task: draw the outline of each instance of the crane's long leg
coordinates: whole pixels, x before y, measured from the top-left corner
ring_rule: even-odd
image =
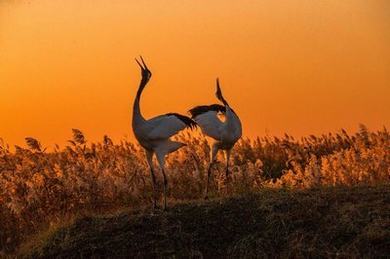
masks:
[[[157,159],[159,163],[161,170],[162,170],[164,187],[163,186],[164,198],[164,210],[168,209],[167,208],[167,200],[168,184],[168,180],[165,171],[165,152],[157,151],[156,153]]]
[[[227,149],[229,150],[226,150],[226,169],[225,173],[226,179],[228,182],[229,172],[229,163],[230,159],[231,149]]]
[[[168,180],[166,176],[164,168],[162,168],[163,179],[164,183],[164,190],[163,188],[164,194],[164,210],[168,209],[167,208],[167,198]]]
[[[209,181],[211,173],[212,166],[214,163],[215,162],[211,161],[208,168],[207,175],[207,179],[205,193],[204,199],[208,199],[208,193]]]
[[[150,169],[150,173],[152,182],[152,187],[153,195],[152,193],[153,199],[153,209],[154,211],[157,207],[156,190],[156,180],[153,168],[153,152],[151,151],[146,151],[146,155],[147,161],[149,165]]]
[[[230,184],[229,173],[229,165],[231,149],[227,149],[226,152],[226,168],[225,172],[226,180],[226,190],[228,194],[230,190],[229,182]]]
[[[205,193],[204,199],[208,199],[208,193],[209,183],[212,167],[215,161],[216,156],[218,151],[218,147],[216,143],[214,145],[213,143],[212,149],[211,158],[207,173],[207,179]]]

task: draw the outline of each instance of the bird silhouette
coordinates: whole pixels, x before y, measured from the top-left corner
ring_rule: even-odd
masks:
[[[141,62],[136,59],[137,62],[141,69],[141,76],[142,76],[134,102],[133,111],[132,126],[134,134],[138,142],[145,150],[147,161],[149,164],[153,190],[153,209],[156,209],[157,205],[156,192],[156,179],[153,167],[153,156],[156,155],[163,176],[164,186],[164,211],[167,207],[167,197],[168,181],[165,170],[165,156],[170,153],[173,152],[186,145],[185,143],[170,140],[171,137],[175,135],[180,131],[186,128],[192,128],[196,127],[196,123],[189,117],[175,113],[169,113],[149,119],[145,119],[142,115],[140,107],[140,101],[142,92],[152,76],[151,70],[150,72],[141,55],[140,57]]]
[[[205,193],[205,199],[208,198],[209,181],[212,168],[219,150],[224,150],[226,154],[226,168],[225,175],[228,182],[229,168],[229,163],[231,151],[235,144],[242,135],[242,126],[239,117],[224,98],[220,86],[219,80],[217,77],[216,84],[216,96],[218,100],[222,102],[223,105],[217,104],[196,106],[189,111],[193,119],[199,126],[205,135],[214,139],[211,149],[211,158],[207,173],[207,179]],[[221,112],[224,116],[226,120],[222,121],[218,116]]]

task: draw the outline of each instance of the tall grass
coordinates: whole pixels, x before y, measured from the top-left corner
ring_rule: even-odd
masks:
[[[83,213],[102,212],[125,207],[136,208],[150,204],[152,193],[148,169],[142,149],[137,145],[127,141],[115,143],[106,135],[100,143],[88,143],[81,130],[73,129],[73,137],[64,148],[55,147],[53,151],[47,153],[38,140],[30,137],[26,139],[27,148],[17,146],[13,153],[5,143],[0,142],[0,251],[7,252],[14,250],[26,235],[36,232],[44,226],[50,224],[55,224],[64,218]],[[231,172],[232,178],[229,184],[224,178],[224,163],[220,162],[214,168],[214,172],[210,187],[212,195],[219,196],[255,191],[264,187],[308,188],[318,186],[373,184],[390,182],[390,133],[385,129],[374,132],[361,125],[359,131],[352,135],[343,130],[338,133],[331,133],[320,136],[311,135],[298,140],[288,135],[281,138],[267,136],[253,140],[243,139],[237,143],[232,154]],[[201,198],[204,187],[205,172],[209,162],[209,143],[205,138],[184,133],[177,137],[189,145],[168,156],[167,165],[169,177],[169,196],[171,200],[185,200]],[[221,153],[218,161],[225,161]]]

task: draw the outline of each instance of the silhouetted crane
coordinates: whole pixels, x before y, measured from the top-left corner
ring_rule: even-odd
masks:
[[[153,155],[155,154],[163,175],[164,185],[164,210],[166,209],[167,203],[166,198],[167,194],[168,182],[164,167],[165,163],[165,156],[170,153],[186,145],[186,144],[170,140],[171,137],[187,127],[193,129],[197,124],[189,117],[175,113],[170,113],[158,116],[147,120],[141,115],[140,102],[141,95],[152,74],[146,65],[142,57],[141,58],[142,65],[136,58],[136,62],[140,65],[142,78],[134,102],[132,124],[134,134],[141,146],[145,149],[147,161],[150,167],[150,172],[152,181],[153,193],[153,209],[156,209],[156,192],[155,188],[156,184],[156,180],[153,168]]]
[[[209,180],[213,163],[214,163],[218,150],[224,150],[226,154],[226,179],[228,182],[229,164],[231,150],[242,134],[242,128],[240,120],[238,116],[223,97],[218,78],[216,79],[216,96],[224,105],[217,104],[197,106],[188,111],[192,114],[192,118],[199,126],[204,134],[214,139],[216,141],[212,144],[211,153],[211,158],[207,174],[207,180],[205,194],[205,199],[208,199],[208,192]],[[217,113],[222,113],[225,117],[224,121],[220,120]]]

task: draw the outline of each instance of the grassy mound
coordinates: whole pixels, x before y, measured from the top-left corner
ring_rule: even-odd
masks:
[[[58,258],[93,257],[139,257],[143,258],[156,257],[204,257],[208,258],[221,257],[243,257],[247,258],[264,257],[367,257],[390,256],[390,186],[380,186],[378,187],[324,188],[300,191],[278,190],[265,190],[260,193],[205,202],[195,201],[191,203],[174,205],[168,212],[163,212],[152,215],[148,213],[122,213],[116,216],[104,217],[89,217],[76,220],[72,225],[60,229],[53,233],[41,244],[28,251],[28,257]]]

